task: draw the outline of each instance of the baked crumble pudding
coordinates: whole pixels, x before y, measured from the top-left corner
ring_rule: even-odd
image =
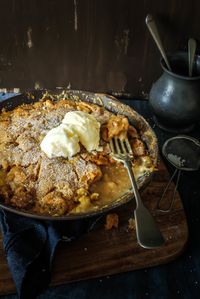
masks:
[[[145,174],[153,173],[154,167],[147,149],[139,133],[134,127],[130,125],[127,118],[122,115],[116,115],[102,107],[97,105],[80,101],[74,101],[67,99],[54,100],[45,96],[38,102],[19,106],[11,111],[2,110],[0,117],[0,191],[1,201],[6,204],[22,210],[36,213],[42,215],[60,216],[75,213],[82,213],[98,209],[114,201],[130,189],[130,181],[126,170],[121,163],[114,161],[110,155],[109,140],[115,136],[122,138],[128,136],[134,154],[133,167],[134,172],[137,179]],[[62,156],[54,156],[44,152],[41,148],[45,138],[50,135],[50,131],[60,126],[67,113],[81,111],[82,112],[92,117],[98,122],[100,135],[98,148],[88,151],[85,146],[81,142],[77,145],[76,154],[66,157]],[[50,145],[46,143],[48,150]],[[69,134],[69,138],[73,137]]]

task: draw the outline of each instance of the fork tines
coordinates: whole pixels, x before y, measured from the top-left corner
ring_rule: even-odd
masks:
[[[115,154],[125,154],[123,155],[127,154],[128,155],[133,156],[133,153],[129,142],[127,138],[123,139],[117,138],[118,137],[113,137],[110,141],[110,147],[111,151]]]

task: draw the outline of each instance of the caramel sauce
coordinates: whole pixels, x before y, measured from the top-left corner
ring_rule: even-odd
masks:
[[[99,198],[97,202],[96,201],[96,205],[101,206],[106,205],[104,204],[109,204],[114,201],[128,191],[131,187],[130,180],[126,169],[122,164],[116,163],[118,164],[113,164],[108,166],[104,166],[101,168],[103,175],[103,177],[98,181],[92,184],[90,190],[99,194]]]

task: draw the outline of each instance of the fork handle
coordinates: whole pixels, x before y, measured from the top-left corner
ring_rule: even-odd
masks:
[[[138,242],[142,247],[152,249],[150,248],[155,248],[161,246],[164,242],[164,240],[156,223],[150,212],[148,210],[144,205],[141,199],[136,182],[132,168],[132,165],[131,160],[124,160],[124,165],[127,169],[132,186],[135,197],[136,203],[136,208],[134,211],[135,220],[136,228],[136,234]]]

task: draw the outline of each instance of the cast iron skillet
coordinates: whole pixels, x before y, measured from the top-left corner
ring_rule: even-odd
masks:
[[[73,101],[84,101],[97,104],[104,107],[108,110],[114,113],[122,114],[128,117],[130,124],[132,124],[138,129],[142,136],[143,141],[146,143],[149,153],[155,166],[157,165],[158,151],[157,140],[155,135],[149,124],[148,124],[144,118],[128,106],[120,102],[116,99],[111,96],[105,94],[101,94],[89,92],[72,90],[58,90],[54,91],[47,91],[52,95],[62,95],[69,99]],[[0,207],[6,210],[14,213],[20,215],[28,217],[51,221],[54,220],[77,220],[99,215],[111,210],[128,202],[133,198],[133,192],[129,189],[127,193],[122,196],[109,204],[101,207],[100,209],[85,213],[77,214],[68,214],[64,216],[58,216],[40,215],[33,213],[17,209],[0,202]],[[45,90],[36,90],[29,92],[23,93],[8,99],[0,103],[0,110],[5,107],[7,110],[11,110],[20,105],[24,103],[31,103],[39,101],[45,92],[48,92]],[[139,188],[145,188],[152,178],[152,174],[140,177],[139,182]]]

